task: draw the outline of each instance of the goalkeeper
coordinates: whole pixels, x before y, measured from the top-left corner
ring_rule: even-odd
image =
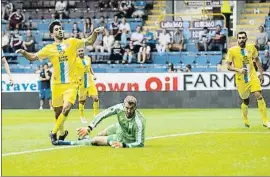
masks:
[[[107,146],[111,146],[115,148],[124,148],[143,147],[145,138],[145,120],[143,116],[137,109],[137,101],[135,97],[131,96],[127,96],[124,100],[124,102],[108,108],[97,115],[87,128],[79,128],[77,131],[79,137],[85,137],[81,140],[75,141],[63,141],[59,140],[56,145],[88,145]],[[96,137],[92,138],[85,138],[101,121],[108,117],[113,115],[117,115],[118,123],[112,125],[107,128],[99,133]]]

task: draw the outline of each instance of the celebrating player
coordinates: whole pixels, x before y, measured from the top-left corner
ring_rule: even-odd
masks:
[[[104,146],[109,145],[115,148],[124,148],[143,147],[145,138],[145,120],[143,116],[137,109],[137,101],[135,97],[131,96],[127,96],[124,101],[124,102],[111,107],[98,114],[92,122],[87,128],[79,128],[78,133],[79,137],[85,137],[89,133],[104,119],[108,117],[113,115],[117,115],[118,119],[118,123],[114,124],[110,126],[106,129],[102,131],[95,137],[91,139],[84,139],[77,141],[63,141],[59,140],[57,145],[93,145]]]
[[[245,126],[249,128],[250,126],[247,115],[248,111],[249,99],[250,93],[253,93],[256,97],[260,114],[263,121],[263,126],[270,128],[270,125],[267,118],[267,111],[266,104],[263,97],[261,92],[262,90],[261,86],[260,81],[263,82],[263,70],[259,58],[257,50],[253,44],[246,44],[247,36],[246,32],[241,32],[237,33],[238,42],[238,46],[231,47],[228,51],[227,58],[228,70],[236,72],[235,76],[236,86],[239,94],[242,100],[241,108],[242,112],[242,118],[244,122]],[[259,71],[260,75],[258,77],[253,64],[253,61],[255,61]]]
[[[2,65],[4,66],[5,70],[9,77],[10,83],[12,86],[14,82],[12,77],[11,74],[8,62],[7,61],[5,55],[4,57],[3,49],[1,52],[2,57],[1,55],[2,61]]]
[[[80,116],[82,123],[87,123],[87,122],[84,116],[84,108],[87,96],[91,97],[93,99],[93,103],[94,115],[95,117],[99,110],[99,103],[98,94],[94,81],[93,76],[94,78],[94,73],[91,66],[91,58],[87,56],[84,55],[84,49],[79,47],[77,55],[79,55],[78,56],[76,61],[78,74],[79,84],[79,90],[78,94],[79,98],[79,110]]]
[[[60,132],[59,140],[64,140],[68,133],[68,131],[64,129],[64,123],[67,117],[72,106],[75,102],[77,94],[77,89],[78,87],[76,75],[76,57],[77,49],[85,46],[86,45],[92,45],[95,41],[97,37],[97,33],[104,29],[102,27],[96,28],[93,32],[89,37],[85,39],[81,39],[71,38],[64,40],[64,35],[62,26],[59,21],[53,21],[49,26],[49,30],[54,39],[55,42],[44,47],[37,53],[30,53],[24,50],[20,49],[15,52],[20,53],[26,58],[31,61],[34,61],[38,59],[42,60],[48,58],[51,62],[53,66],[52,84],[51,88],[52,92],[52,104],[54,108],[56,122],[54,127],[50,135],[51,141],[53,145],[57,140],[57,132]]]

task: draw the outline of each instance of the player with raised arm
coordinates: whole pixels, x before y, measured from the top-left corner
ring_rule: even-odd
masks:
[[[91,59],[89,56],[85,56],[84,49],[85,48],[79,48],[78,51],[77,55],[78,55],[76,62],[78,75],[79,85],[78,97],[79,99],[79,110],[80,118],[82,123],[87,123],[87,122],[84,115],[84,108],[86,100],[87,97],[91,97],[93,100],[93,108],[94,116],[96,116],[99,110],[99,101],[98,94],[96,86],[94,82],[94,74],[93,70],[91,66]]]
[[[124,100],[124,102],[108,108],[97,115],[87,128],[79,128],[78,133],[79,137],[84,137],[90,133],[101,121],[110,116],[117,115],[118,123],[112,125],[107,128],[99,133],[96,137],[87,139],[83,139],[78,141],[63,141],[59,140],[57,145],[88,145],[107,146],[111,146],[115,148],[125,148],[144,147],[145,133],[145,119],[141,113],[137,109],[137,101],[135,97],[131,96],[127,96]]]
[[[5,70],[9,77],[10,83],[12,86],[14,83],[13,78],[12,78],[9,65],[7,61],[5,56],[4,55],[3,50],[1,50],[2,65],[3,65]]]
[[[41,60],[48,58],[51,62],[53,66],[53,72],[51,80],[52,99],[52,103],[55,113],[55,117],[56,121],[53,129],[50,134],[52,145],[57,141],[57,132],[60,132],[59,140],[64,140],[68,133],[68,131],[64,129],[64,123],[67,117],[72,106],[75,102],[77,94],[78,85],[76,75],[76,54],[78,49],[83,47],[87,45],[92,45],[95,41],[97,37],[97,33],[104,29],[103,27],[96,28],[91,35],[87,38],[83,39],[69,38],[65,40],[62,25],[59,21],[53,21],[49,26],[49,31],[54,39],[54,43],[46,45],[46,46],[36,53],[30,53],[24,50],[20,49],[15,52],[21,53],[24,57],[30,61]]]
[[[239,94],[242,100],[241,108],[242,114],[242,118],[244,122],[245,126],[249,128],[250,126],[247,115],[248,115],[248,110],[250,92],[254,94],[257,100],[259,111],[263,122],[263,126],[270,128],[270,125],[267,118],[267,109],[266,104],[262,95],[262,91],[261,84],[263,81],[263,71],[262,66],[259,59],[259,55],[257,50],[253,44],[246,44],[248,38],[246,32],[242,31],[237,34],[238,42],[237,46],[232,47],[228,50],[226,62],[228,67],[228,70],[236,72],[235,77],[236,86]],[[259,76],[257,75],[253,62],[254,60],[260,74]]]

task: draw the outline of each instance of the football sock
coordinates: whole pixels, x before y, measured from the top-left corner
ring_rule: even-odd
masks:
[[[79,103],[79,113],[80,117],[84,117],[84,104]]]
[[[93,113],[95,117],[98,113],[99,111],[99,99],[98,101],[94,101],[93,104]]]
[[[257,100],[258,104],[258,108],[261,116],[261,120],[262,119],[264,124],[267,124],[268,121],[267,116],[267,111],[266,104],[263,98],[259,100]]]
[[[241,104],[242,118],[245,124],[249,124],[248,117],[247,119],[248,110],[248,106],[245,104],[243,103]]]
[[[58,118],[54,127],[52,131],[52,133],[56,134],[60,129],[60,126],[62,129],[62,126],[64,130],[64,126],[63,125],[67,117],[62,114],[64,113],[61,113]],[[63,136],[63,133],[62,134]]]

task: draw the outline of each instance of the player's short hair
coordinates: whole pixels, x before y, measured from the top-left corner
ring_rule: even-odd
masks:
[[[137,106],[137,99],[133,96],[129,95],[124,99],[124,103],[131,105]]]
[[[245,31],[241,31],[237,33],[237,39],[240,34],[245,34],[246,38],[247,37],[247,33]]]
[[[49,29],[50,33],[53,33],[54,27],[54,26],[59,25],[57,26],[62,26],[61,22],[57,20],[54,21],[49,24]]]
[[[43,66],[47,65],[48,66],[49,66],[48,63],[44,63]]]

